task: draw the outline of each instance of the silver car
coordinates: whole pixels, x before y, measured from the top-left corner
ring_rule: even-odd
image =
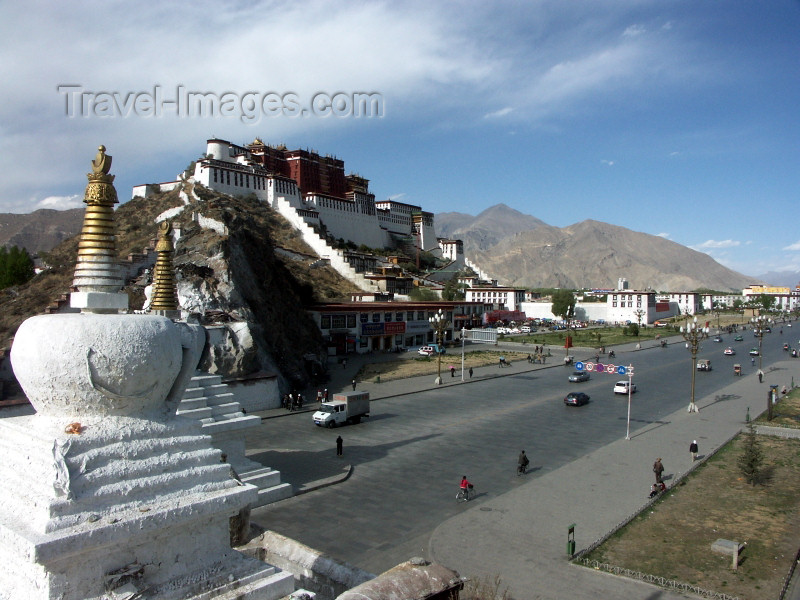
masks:
[[[568,382],[578,382],[589,381],[590,377],[589,373],[585,371],[574,371],[568,378]]]

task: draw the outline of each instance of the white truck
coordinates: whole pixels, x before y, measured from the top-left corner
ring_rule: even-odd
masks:
[[[331,401],[321,403],[319,409],[313,415],[313,422],[318,426],[335,427],[346,422],[358,424],[362,417],[369,417],[369,392],[352,391],[334,394]]]

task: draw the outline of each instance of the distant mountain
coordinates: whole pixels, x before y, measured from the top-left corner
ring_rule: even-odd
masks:
[[[62,242],[80,232],[82,225],[85,208],[78,208],[63,211],[48,209],[42,209],[26,214],[19,214],[5,213],[0,214],[0,246],[17,246],[26,249],[31,255],[43,251],[49,251]]]
[[[703,287],[738,292],[755,280],[720,265],[709,256],[663,238],[592,220],[588,220],[563,228],[553,227],[501,204],[487,209],[470,221],[458,213],[444,213],[443,223],[450,237],[463,239],[466,256],[502,284],[523,287],[615,287],[619,278],[627,278],[630,288],[639,289],[651,288],[660,291],[686,291]],[[439,232],[440,216],[436,214],[435,221]]]
[[[482,212],[476,217],[456,212],[442,213],[435,216],[437,235],[450,238],[456,237],[473,247],[483,250],[490,248],[506,237],[513,234],[531,230],[541,226],[547,226],[544,222],[534,217],[522,213],[503,204],[498,204]]]
[[[783,271],[779,272],[771,271],[756,277],[771,286],[797,287],[800,282],[800,271]]]

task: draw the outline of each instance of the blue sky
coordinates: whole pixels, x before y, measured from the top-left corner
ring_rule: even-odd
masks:
[[[752,276],[771,270],[800,270],[800,231],[796,225],[800,184],[800,1],[554,0],[526,2],[199,2],[189,3],[3,3],[0,7],[0,72],[5,89],[0,109],[0,136],[6,149],[6,170],[0,181],[0,213],[80,206],[90,160],[101,142],[109,148],[119,196],[127,200],[133,184],[170,180],[205,149],[205,139],[215,136],[243,144],[258,136],[268,143],[312,149],[344,159],[347,170],[368,177],[377,199],[396,198],[436,213],[458,211],[474,215],[499,202],[559,227],[589,218],[664,237],[707,253],[726,266]],[[193,117],[167,108],[157,117],[144,100],[138,108],[103,110],[101,91],[122,99],[153,94],[155,85],[168,100],[184,90],[237,96],[292,93],[302,107],[316,94],[370,92],[381,97],[381,117],[263,115],[244,120],[241,113]],[[67,111],[77,91],[87,93],[87,109]]]

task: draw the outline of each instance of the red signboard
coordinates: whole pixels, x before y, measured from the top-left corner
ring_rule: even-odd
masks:
[[[406,329],[406,322],[389,322],[384,324],[385,332],[387,334],[400,334],[405,333]]]

